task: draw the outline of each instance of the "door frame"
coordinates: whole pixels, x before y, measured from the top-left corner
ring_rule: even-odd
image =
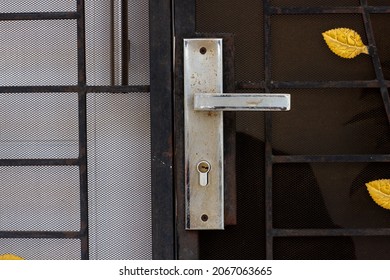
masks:
[[[293,9],[280,9],[271,6],[269,0],[263,3],[266,14],[264,18],[264,52],[265,66],[264,81],[256,84],[246,84],[238,85],[239,89],[261,89],[267,92],[289,88],[377,88],[383,100],[388,121],[390,117],[390,100],[385,78],[382,71],[373,31],[370,15],[374,13],[388,13],[388,7],[370,7],[366,0],[361,0],[359,7],[335,8],[318,7],[308,9],[300,7]],[[284,14],[295,14],[298,13],[304,14],[361,13],[367,37],[372,53],[372,63],[375,69],[376,80],[374,86],[373,81],[327,81],[321,82],[296,81],[290,82],[271,80],[270,55],[271,50],[270,43],[270,35],[271,15]],[[175,109],[174,113],[175,141],[175,179],[176,201],[176,251],[178,259],[199,259],[198,236],[198,231],[185,231],[184,204],[185,200],[184,191],[185,180],[183,116],[183,87],[182,83],[183,79],[181,56],[182,49],[180,40],[188,36],[194,36],[197,30],[195,18],[196,0],[174,1],[174,29],[176,41],[176,51],[175,62],[177,66],[175,70],[175,84],[174,99]],[[273,165],[283,163],[325,163],[388,162],[389,158],[384,154],[353,155],[347,154],[340,154],[324,156],[320,155],[316,156],[309,155],[291,156],[275,155],[273,151],[272,134],[272,113],[266,112],[264,116],[265,134],[265,156],[266,160],[265,173],[265,190],[266,208],[265,219],[266,259],[273,259],[273,247],[274,237],[291,237],[298,236],[302,237],[323,236],[388,236],[390,232],[389,228],[379,228],[375,229],[365,228],[359,229],[349,228],[312,230],[308,229],[299,230],[277,229],[273,227],[273,210],[272,199]]]
[[[178,41],[188,36],[194,36],[196,31],[195,24],[195,16],[196,0],[181,0],[179,1],[174,1],[174,19],[175,45],[175,80],[174,101],[175,107],[174,116],[175,138],[175,183],[176,205],[176,255],[176,259],[199,259],[198,232],[185,230],[185,192],[184,188],[185,182],[184,143],[184,104],[183,95],[184,87],[183,83],[182,54],[182,42]]]
[[[173,45],[172,22],[173,16],[171,0],[149,0],[150,42],[150,95],[151,117],[151,169],[152,175],[151,179],[152,191],[152,254],[153,259],[176,259],[175,247],[175,214],[173,166],[173,103],[172,97],[173,89],[173,67],[172,63],[173,59]]]

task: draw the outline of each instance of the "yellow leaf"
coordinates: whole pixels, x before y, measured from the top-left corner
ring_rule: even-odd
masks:
[[[366,183],[367,189],[370,195],[375,202],[380,206],[386,209],[390,209],[390,179],[380,179],[382,180],[377,180]]]
[[[22,260],[24,259],[16,255],[12,254],[2,254],[4,255],[0,255],[0,260]]]
[[[322,33],[325,41],[330,49],[337,55],[341,57],[350,59],[355,57],[361,53],[369,54],[368,47],[364,45],[360,36],[357,32],[351,29],[345,28],[338,28],[336,29],[332,29]]]

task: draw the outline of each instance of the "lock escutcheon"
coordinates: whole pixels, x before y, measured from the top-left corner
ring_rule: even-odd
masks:
[[[208,173],[210,172],[211,168],[211,167],[210,163],[204,160],[201,160],[197,165],[197,170],[199,174],[199,184],[202,186],[207,186],[208,182]]]

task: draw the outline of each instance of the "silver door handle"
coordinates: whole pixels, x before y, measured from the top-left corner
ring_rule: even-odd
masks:
[[[243,94],[223,93],[223,74],[222,39],[218,38],[210,39],[198,39],[184,39],[184,107],[185,163],[186,229],[191,230],[216,229],[224,229],[224,174],[223,165],[224,161],[223,134],[223,111],[290,111],[290,94],[280,93],[276,94],[272,93]]]

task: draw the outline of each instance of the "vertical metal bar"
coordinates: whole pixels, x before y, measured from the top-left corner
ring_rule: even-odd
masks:
[[[154,0],[149,2],[150,40],[150,95],[151,117],[151,139],[152,205],[152,235],[153,249],[152,253],[153,259],[175,259],[175,216],[173,180],[173,106],[172,94],[173,90],[172,64],[173,56],[172,37],[172,13],[171,0]]]
[[[380,86],[380,90],[383,102],[387,117],[389,125],[390,125],[390,99],[388,90],[382,69],[381,62],[378,53],[374,36],[374,33],[371,20],[370,18],[370,14],[368,10],[368,5],[367,0],[360,0],[360,3],[363,8],[363,19],[369,45],[369,50],[372,60],[377,78],[379,82]]]
[[[272,112],[265,112],[265,215],[266,249],[266,259],[273,259],[273,226],[272,222],[273,218],[272,187],[273,176],[272,171]],[[270,92],[271,72],[271,29],[270,5],[269,0],[263,0],[264,26],[264,56],[265,78],[265,91],[266,93]]]
[[[110,11],[110,19],[111,23],[110,30],[110,39],[111,43],[110,64],[111,69],[110,70],[111,86],[121,85],[122,65],[122,6],[120,1],[111,0]]]
[[[84,0],[77,0],[77,10],[79,17],[77,23],[77,36],[78,58],[78,84],[79,88],[78,95],[79,129],[79,168],[80,190],[80,216],[81,224],[80,222],[81,242],[81,259],[89,259],[89,247],[88,214],[88,194],[87,171],[87,150],[86,103],[87,88],[86,85],[86,53],[85,30],[85,5]]]
[[[121,14],[122,32],[121,36],[122,44],[121,42],[122,56],[121,75],[122,85],[128,85],[129,81],[129,62],[130,56],[129,52],[130,50],[129,41],[128,20],[128,0],[122,0],[121,3],[122,12]]]
[[[177,215],[176,219],[177,249],[177,259],[199,259],[198,236],[198,231],[185,231],[185,197],[183,185],[185,181],[184,166],[184,103],[183,94],[184,90],[183,75],[183,38],[188,34],[195,35],[195,0],[182,0],[180,1],[174,1],[174,10],[175,16],[174,20],[175,42],[175,58],[174,60],[176,68],[174,70],[175,75],[174,92],[174,138],[175,148],[174,155],[176,200],[176,211]]]

